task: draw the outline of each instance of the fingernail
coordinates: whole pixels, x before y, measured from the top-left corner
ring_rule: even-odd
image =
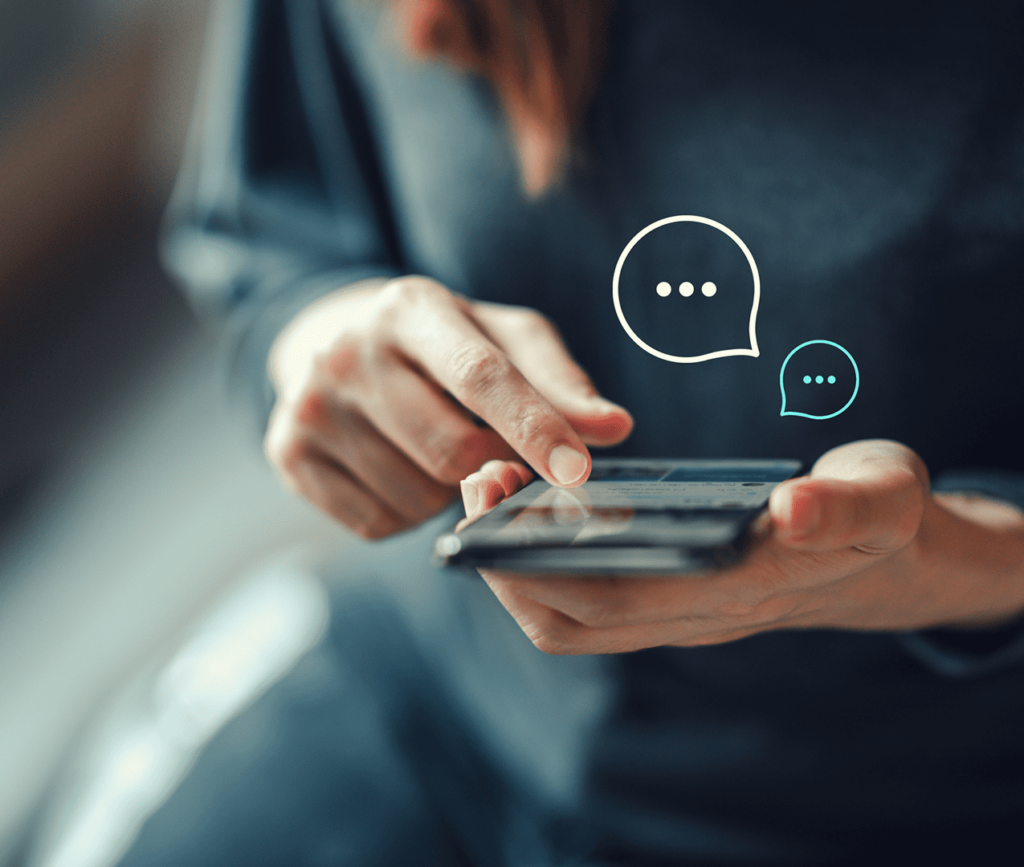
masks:
[[[467,517],[472,517],[479,511],[480,505],[480,492],[478,487],[475,483],[463,480],[460,484],[464,507]]]
[[[819,526],[821,519],[821,508],[817,497],[812,494],[802,494],[798,491],[791,497],[790,514],[790,534],[795,537],[805,537],[811,535]]]
[[[480,490],[480,494],[482,499],[482,508],[488,510],[493,508],[499,504],[505,497],[505,493],[500,483],[493,479],[487,479]]]
[[[624,412],[624,408],[606,399],[598,397],[594,397],[591,402],[597,412],[598,411],[604,413],[617,413]]]
[[[586,456],[564,444],[555,447],[549,455],[548,463],[551,474],[559,484],[570,485],[578,481],[586,473],[587,463]]]
[[[611,401],[597,395],[583,395],[581,399],[582,404],[586,407],[587,411],[600,414],[617,413],[623,411],[623,408]]]

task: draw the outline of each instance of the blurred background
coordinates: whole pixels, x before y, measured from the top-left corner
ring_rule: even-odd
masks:
[[[250,415],[229,408],[215,337],[201,327],[159,267],[156,245],[159,223],[184,144],[208,11],[205,0],[0,0],[0,681],[0,864],[111,864],[133,826],[171,787],[203,740],[231,713],[282,672],[323,627],[322,595],[308,577],[308,552],[347,543],[345,535],[282,490],[264,465]]]

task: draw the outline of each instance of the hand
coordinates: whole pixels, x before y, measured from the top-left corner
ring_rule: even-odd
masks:
[[[727,642],[767,630],[818,628],[900,631],[932,627],[982,627],[1007,622],[1024,611],[1024,513],[1009,504],[966,495],[931,495],[926,467],[912,450],[891,441],[862,441],[839,447],[819,458],[809,476],[790,480],[773,491],[767,513],[755,525],[756,542],[740,564],[720,571],[672,577],[587,577],[480,572],[493,591],[537,647],[549,653],[612,653],[663,645],[691,646]],[[496,460],[464,483],[482,512],[518,488],[520,470]]]
[[[470,301],[421,276],[388,281],[375,281],[344,288],[309,306],[286,327],[272,349],[268,369],[277,394],[265,441],[266,456],[288,484],[325,512],[366,538],[378,538],[415,525],[441,509],[457,495],[455,485],[490,458],[521,457],[553,484],[577,486],[589,475],[591,464],[587,445],[609,445],[623,440],[633,425],[627,411],[599,397],[587,376],[571,358],[554,327],[540,313],[524,308]],[[473,414],[490,427],[479,426]]]

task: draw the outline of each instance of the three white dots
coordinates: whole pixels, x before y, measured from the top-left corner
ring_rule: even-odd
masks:
[[[668,282],[662,281],[657,284],[656,288],[657,294],[661,297],[668,297],[672,292],[672,287]],[[717,291],[717,287],[715,283],[709,281],[702,284],[701,289],[701,293],[706,297],[711,297],[715,295]],[[693,283],[687,281],[680,284],[679,289],[679,293],[684,297],[689,297],[693,295],[695,290]]]

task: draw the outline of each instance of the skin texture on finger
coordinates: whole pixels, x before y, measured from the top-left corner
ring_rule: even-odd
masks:
[[[274,466],[283,482],[294,492],[305,498],[318,509],[364,538],[380,538],[408,527],[410,523],[364,488],[329,455],[312,442],[308,431],[301,431],[290,408],[278,402],[272,411],[263,445],[268,461]]]
[[[767,630],[806,628],[899,631],[936,627],[982,628],[1009,623],[1024,612],[1024,515],[1014,507],[956,495],[929,496],[927,473],[917,456],[897,443],[874,441],[837,448],[816,465],[814,476],[800,480],[824,506],[819,513],[833,535],[830,549],[792,544],[792,514],[765,515],[753,526],[756,542],[740,564],[713,572],[671,577],[543,575],[485,572],[484,579],[534,643],[548,653],[614,653],[661,645],[692,646],[730,641]],[[874,541],[866,550],[850,542]]]
[[[838,585],[850,578],[841,567],[841,560],[857,558],[869,567],[850,574],[855,577],[888,562],[888,558],[880,559],[851,549],[826,555],[815,552],[788,551],[789,556],[825,560],[821,570],[832,569],[832,581],[821,585],[812,579],[778,592],[768,591],[756,567],[751,574],[690,575],[655,578],[647,576],[586,577],[528,575],[488,571],[485,576],[489,586],[540,648],[553,653],[609,653],[664,645],[695,646],[724,642],[765,631],[794,628],[872,628],[863,624],[872,616],[870,593],[866,607],[854,594],[852,602],[843,596],[833,608],[829,584]],[[891,583],[895,574],[893,569],[880,576],[882,584]],[[848,608],[853,610],[848,622],[841,621]],[[818,569],[804,569],[808,575],[818,574]],[[901,624],[890,628],[912,628]]]
[[[697,644],[747,635],[763,630],[805,625],[825,625],[833,615],[826,610],[835,585],[879,563],[879,555],[862,551],[844,541],[834,549],[797,551],[774,534],[771,520],[761,520],[756,543],[741,563],[728,569],[691,575],[662,577],[642,576],[593,577],[488,573],[488,582],[501,600],[514,608],[514,616],[529,627],[532,638],[564,652],[595,652],[594,647],[632,649],[664,643]],[[901,475],[873,467],[863,475],[886,480]],[[478,508],[490,505],[478,490]],[[848,605],[841,603],[838,608],[842,613]]]
[[[873,607],[872,590],[858,587],[859,576],[873,570],[881,586],[892,586],[901,566],[889,563],[895,558],[868,554],[849,547],[833,551],[798,551],[773,538],[769,526],[741,563],[725,569],[675,576],[587,576],[518,574],[488,571],[488,583],[501,599],[515,605],[518,612],[529,612],[534,637],[546,635],[545,629],[557,628],[559,652],[600,652],[586,649],[599,646],[635,649],[666,644],[686,646],[724,641],[772,629],[834,626],[860,628],[879,614]]]
[[[296,490],[316,507],[365,539],[380,539],[408,528],[410,524],[364,488],[329,457],[311,452],[309,459],[298,465],[292,477]]]
[[[443,509],[456,495],[456,488],[442,484],[426,474],[382,436],[376,429],[357,409],[334,402],[308,401],[298,420],[306,425],[311,442],[395,513],[412,524],[419,523]]]
[[[563,413],[586,444],[601,446],[615,445],[626,439],[633,429],[633,419],[625,409],[601,397],[589,377],[571,356],[556,328],[546,317],[531,309],[484,303],[474,303],[470,313],[494,343],[504,351],[523,376],[554,406]]]
[[[747,629],[791,618],[802,606],[805,588],[848,575],[852,570],[873,563],[877,559],[856,551],[820,553],[796,552],[774,542],[751,554],[742,565],[720,570],[669,576],[632,575],[610,576],[537,575],[491,572],[496,583],[507,582],[517,593],[593,628],[636,627],[694,619],[720,619],[731,629]]]
[[[939,626],[973,628],[997,626],[1019,616],[1024,608],[1021,588],[1024,583],[1019,528],[976,528],[934,503],[929,507],[925,535],[935,537],[924,545],[930,553],[923,557],[914,545],[890,555],[865,554],[852,547],[830,552],[798,551],[770,539],[744,567],[699,575],[658,578],[643,577],[591,578],[487,572],[487,583],[540,648],[553,653],[619,652],[664,644],[691,646],[728,641],[767,630],[803,628],[902,631]]]
[[[773,494],[770,519],[760,547],[740,567],[712,576],[683,576],[660,583],[642,577],[604,581],[587,578],[488,575],[489,583],[538,646],[551,652],[618,652],[662,644],[689,645],[725,641],[767,629],[805,627],[902,630],[938,625],[977,626],[1004,622],[1024,609],[1020,526],[1012,514],[929,498],[927,472],[919,458],[899,443],[870,441],[845,445],[819,458],[809,477],[785,483]],[[549,424],[568,426],[581,442],[615,442],[629,431],[628,413],[592,403],[593,386],[568,354],[551,325],[534,314],[464,301],[429,281],[404,280],[382,309],[383,288],[331,298],[283,331],[270,367],[280,397],[268,431],[267,452],[289,484],[334,518],[372,539],[406,528],[411,515],[397,513],[359,479],[387,478],[385,453],[368,433],[355,448],[338,451],[295,421],[311,383],[310,364],[317,354],[363,365],[359,406],[384,409],[379,419],[370,415],[370,430],[408,432],[408,447],[392,442],[415,465],[443,466],[453,484],[489,457],[512,452],[495,431],[480,431],[444,389],[508,437],[535,445],[523,454],[548,476],[551,469],[541,445],[552,445]],[[481,510],[489,508],[516,488],[507,466],[485,464],[470,480]],[[433,405],[390,401],[388,374],[406,378],[435,401]],[[400,353],[394,351],[395,325],[405,329]],[[342,465],[359,466],[358,479]],[[438,378],[436,370],[447,370],[454,378]],[[393,393],[409,397],[401,383]],[[443,419],[453,418],[454,435]]]
[[[288,401],[294,401],[309,377],[311,364],[318,355],[326,355],[346,329],[369,316],[374,300],[388,280],[373,278],[347,285],[316,300],[300,311],[282,330],[273,343],[268,356],[268,374],[278,397]]]
[[[589,452],[569,422],[522,375],[504,352],[487,337],[446,290],[427,279],[394,284],[387,289],[397,345],[409,358],[466,407],[485,421],[520,455],[552,484],[567,486],[582,484],[591,469]]]
[[[481,576],[533,644],[545,653],[560,655],[600,654],[623,653],[662,645],[696,646],[734,640],[752,634],[757,630],[730,627],[712,618],[687,617],[629,626],[591,626],[518,592],[515,581],[482,569]]]
[[[351,394],[375,428],[386,433],[388,439],[430,476],[445,485],[455,485],[489,459],[496,457],[511,457],[514,453],[496,432],[477,426],[460,407],[437,386],[408,364],[406,360],[394,354],[384,354],[375,362],[370,381]]]
[[[810,476],[786,481],[772,492],[769,509],[779,538],[792,547],[807,550],[831,550],[843,547],[854,547],[869,553],[890,553],[907,545],[914,539],[922,519],[929,486],[927,471],[919,457],[905,446],[889,441],[864,441],[844,445],[825,454],[815,463]]]

